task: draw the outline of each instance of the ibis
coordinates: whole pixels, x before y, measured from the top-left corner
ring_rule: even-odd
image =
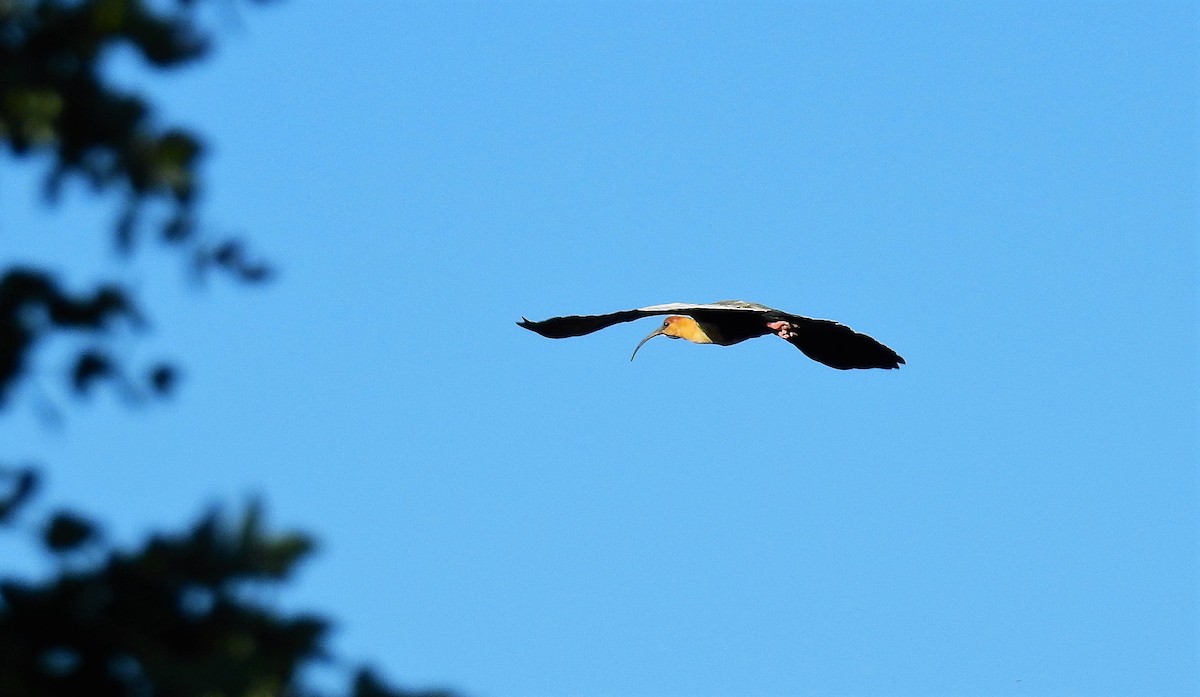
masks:
[[[737,300],[726,300],[706,304],[672,303],[596,315],[575,315],[554,317],[541,321],[523,320],[517,324],[544,337],[558,339],[585,335],[618,324],[650,316],[667,315],[661,325],[638,343],[631,356],[631,361],[645,343],[657,336],[686,340],[694,343],[727,346],[770,334],[780,337],[817,362],[841,370],[874,368],[895,369],[906,362],[895,351],[873,338],[835,321],[791,314],[755,303]]]

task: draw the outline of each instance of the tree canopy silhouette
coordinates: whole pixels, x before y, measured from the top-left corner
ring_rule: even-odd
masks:
[[[139,549],[125,550],[113,546],[90,516],[64,509],[31,521],[28,506],[43,479],[36,467],[0,463],[0,531],[12,536],[29,533],[54,563],[51,577],[35,580],[0,577],[0,696],[49,697],[86,694],[101,697],[256,697],[318,694],[302,680],[302,667],[330,656],[326,644],[329,621],[314,615],[288,615],[272,607],[262,590],[282,586],[314,547],[306,534],[269,532],[257,503],[235,516],[213,510],[182,532],[153,534]],[[77,180],[115,204],[103,228],[124,255],[155,238],[184,254],[198,274],[217,270],[249,284],[268,279],[270,268],[249,256],[242,241],[206,232],[197,213],[202,184],[197,166],[205,150],[202,138],[184,127],[163,124],[145,96],[117,88],[104,79],[103,59],[116,46],[132,47],[150,67],[163,70],[198,62],[212,46],[212,37],[198,22],[195,9],[203,0],[0,0],[0,141],[14,160],[45,166],[43,192],[49,207],[61,200],[67,183]],[[140,327],[144,319],[134,294],[117,281],[74,293],[54,274],[38,267],[0,266],[0,409],[11,408],[11,397],[33,370],[34,356],[51,336],[72,335],[79,341],[66,372],[68,390],[82,394],[102,382],[117,385],[125,395],[163,394],[173,387],[175,368],[164,362],[138,368],[122,364],[109,349],[110,329],[120,323]],[[446,692],[405,692],[385,685],[370,669],[358,668],[345,693],[353,697],[436,696]]]

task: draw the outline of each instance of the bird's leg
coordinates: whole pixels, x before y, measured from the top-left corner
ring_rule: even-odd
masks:
[[[777,336],[785,340],[789,340],[797,335],[796,331],[792,324],[786,321],[767,322],[766,326],[775,332]]]

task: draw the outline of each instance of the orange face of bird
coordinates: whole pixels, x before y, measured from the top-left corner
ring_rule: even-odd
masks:
[[[631,362],[641,346],[654,337],[661,335],[676,339],[681,338],[696,343],[706,344],[713,343],[711,339],[703,330],[695,319],[685,316],[672,315],[665,318],[661,326],[639,342],[631,356]]]

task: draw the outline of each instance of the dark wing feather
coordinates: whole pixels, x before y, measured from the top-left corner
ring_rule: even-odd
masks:
[[[557,339],[580,336],[592,333],[616,324],[635,320],[653,314],[644,310],[629,310],[600,315],[554,317],[540,322],[530,321],[524,318],[517,324],[544,337]]]
[[[702,313],[714,316],[733,314],[740,315],[746,313],[760,314],[770,308],[739,301],[721,301],[717,303],[705,304],[672,303],[610,313],[599,315],[554,317],[538,322],[530,321],[524,318],[517,325],[549,338],[565,338],[585,335],[620,323],[627,322],[649,316],[679,314],[684,315]]]
[[[786,314],[787,321],[793,325],[794,335],[786,340],[810,358],[831,367],[844,370],[849,369],[882,368],[893,369],[905,363],[904,359],[891,349],[873,338],[834,321]]]

